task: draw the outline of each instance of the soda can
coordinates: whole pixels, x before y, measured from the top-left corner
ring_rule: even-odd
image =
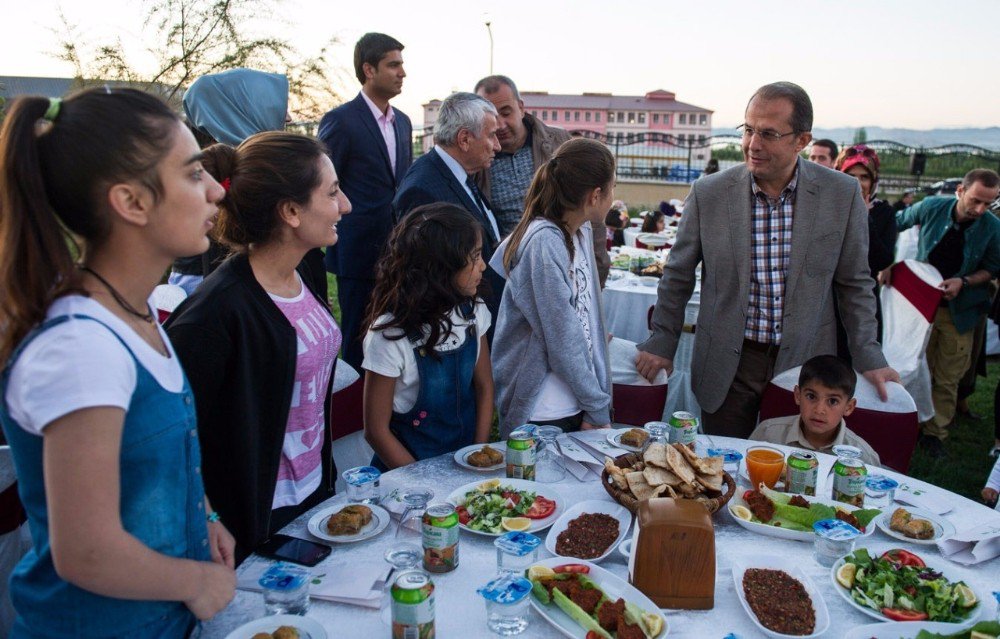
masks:
[[[433,639],[435,635],[434,622],[434,585],[429,575],[419,570],[405,571],[397,577],[391,588],[392,639]]]
[[[819,463],[815,454],[797,450],[789,455],[786,465],[786,492],[815,496],[818,478],[818,469]]]
[[[861,450],[855,447],[844,445],[834,446],[834,452],[837,456],[837,460],[831,471],[833,479],[831,495],[833,500],[838,501],[859,507],[863,507],[864,503],[866,482],[868,471],[861,459]]]
[[[423,516],[422,525],[423,566],[428,572],[439,573],[445,573],[455,569],[459,563],[459,520],[457,512],[454,506],[450,504],[436,504],[428,507]]]
[[[679,411],[673,413],[669,421],[670,429],[670,435],[669,439],[670,443],[679,443],[687,446],[693,450],[695,448],[695,444],[699,423],[698,419],[691,413],[684,411]]]
[[[506,474],[507,478],[530,480],[535,480],[536,454],[537,447],[533,431],[524,427],[520,427],[511,432],[507,441],[506,460]]]

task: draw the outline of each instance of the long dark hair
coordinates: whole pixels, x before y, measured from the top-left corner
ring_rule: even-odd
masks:
[[[480,227],[464,209],[448,203],[433,203],[414,208],[394,229],[389,238],[386,249],[378,265],[375,285],[365,323],[366,328],[385,331],[387,339],[398,339],[421,334],[426,326],[430,332],[425,344],[432,356],[437,357],[436,347],[441,338],[449,334],[453,327],[450,315],[455,308],[475,300],[455,289],[454,275],[467,266],[481,237]],[[392,315],[390,320],[377,323],[378,318],[386,314]],[[390,333],[386,329],[400,329]]]
[[[657,232],[657,223],[665,217],[662,211],[657,210],[655,211],[648,211],[642,223],[641,232],[648,232],[653,233]]]
[[[327,152],[322,142],[303,135],[273,131],[267,131],[250,136],[236,148],[223,144],[215,144],[204,150],[203,167],[226,188],[225,198],[219,203],[220,215],[212,237],[238,251],[245,251],[250,244],[260,244],[272,239],[279,226],[279,206],[287,201],[305,205],[321,182],[322,176],[318,160]]]
[[[106,240],[112,226],[105,202],[108,186],[135,179],[150,189],[156,201],[163,195],[157,167],[167,153],[179,119],[164,102],[154,96],[132,89],[89,89],[59,102],[42,97],[26,96],[13,99],[0,131],[0,300],[0,361],[5,361],[31,328],[40,322],[54,299],[71,292],[82,292],[71,245],[85,253]]]
[[[614,157],[605,145],[597,141],[584,138],[574,138],[563,143],[549,160],[538,169],[528,190],[525,200],[525,212],[509,238],[503,258],[504,267],[509,271],[520,243],[532,221],[538,218],[549,219],[562,230],[571,259],[574,253],[573,241],[567,223],[563,218],[565,212],[579,207],[592,189],[610,187],[615,173]]]

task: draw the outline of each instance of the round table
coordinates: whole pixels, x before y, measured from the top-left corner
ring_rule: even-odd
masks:
[[[801,561],[799,565],[820,591],[830,612],[831,624],[823,637],[842,637],[851,628],[875,621],[850,607],[835,591],[830,579],[830,570],[813,561],[811,544],[755,534],[736,524],[726,508],[713,515],[716,539],[715,609],[704,611],[664,610],[671,638],[722,639],[732,633],[739,639],[764,638],[739,604],[731,572],[733,558],[778,555]],[[488,636],[484,603],[476,591],[493,577],[497,562],[492,538],[462,531],[460,565],[453,573],[431,576],[436,586],[436,635],[443,639]],[[425,486],[435,491],[435,501],[442,501],[453,490],[466,483],[503,476],[503,472],[479,473],[457,467],[451,455],[443,455],[386,473],[383,477],[383,491],[405,486]],[[331,639],[345,636],[371,638],[391,636],[387,604],[380,610],[314,600],[308,614],[325,627]],[[891,539],[878,530],[857,545],[878,548],[905,547],[923,556],[931,566],[947,566],[982,596],[982,619],[995,619],[996,606],[989,592],[996,587],[997,559],[969,568],[944,559],[934,546],[919,546]],[[367,564],[384,565],[382,554],[391,545],[395,524],[373,539],[351,545],[339,545],[316,570],[343,571],[349,575],[352,567]],[[241,624],[264,615],[262,594],[238,590],[235,600],[195,635],[207,639],[222,639]],[[946,495],[954,509],[944,517],[961,530],[991,521],[1000,522],[1000,513],[926,483],[884,469],[884,473],[911,486]],[[567,506],[585,499],[611,500],[594,474],[582,483],[569,474],[559,484],[538,484],[543,495],[555,491]],[[529,611],[529,627],[521,636],[527,639],[562,636],[534,610]],[[321,508],[344,502],[344,496],[335,497],[295,520],[281,532],[310,539],[305,522]],[[599,565],[627,581],[626,560],[615,550]],[[745,450],[748,441],[713,436],[710,444]],[[830,455],[820,454],[820,480],[834,460]],[[706,436],[699,436],[698,453],[703,454],[710,441]],[[540,558],[549,557],[542,544]]]
[[[620,279],[613,280],[609,277],[603,292],[603,308],[607,331],[616,337],[639,343],[649,338],[648,318],[649,308],[655,305],[657,300],[657,286],[645,286],[637,276],[625,272]],[[684,326],[673,361],[674,368],[668,379],[668,395],[663,416],[668,419],[675,411],[688,411],[700,417],[700,408],[691,387],[690,371],[695,338],[693,328],[697,322],[700,305],[700,278],[686,306]]]

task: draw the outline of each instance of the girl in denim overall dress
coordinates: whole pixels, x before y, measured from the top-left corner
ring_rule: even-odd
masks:
[[[24,96],[13,100],[0,133],[0,309],[0,361],[6,362],[0,381],[0,421],[16,462],[19,495],[29,519],[32,546],[11,575],[10,592],[16,615],[10,637],[187,637],[198,619],[209,619],[228,604],[234,594],[233,541],[204,496],[193,397],[185,376],[147,301],[172,259],[204,251],[222,188],[201,170],[199,148],[190,132],[161,100],[136,90],[97,88],[64,100]],[[81,242],[77,265],[66,228]]]
[[[369,327],[364,343],[364,411],[365,435],[375,452],[372,464],[384,470],[456,450],[466,445],[487,442],[493,416],[493,385],[486,334],[491,322],[489,311],[477,295],[485,268],[479,225],[463,210],[451,204],[437,203],[415,208],[394,230],[378,271],[367,323]]]

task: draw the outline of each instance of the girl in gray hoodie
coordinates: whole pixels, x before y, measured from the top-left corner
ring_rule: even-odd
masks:
[[[501,437],[506,437],[512,429],[526,423],[556,424],[566,431],[607,427],[611,422],[611,382],[606,333],[601,306],[600,289],[593,249],[591,223],[606,214],[613,199],[615,170],[614,157],[602,143],[577,137],[564,143],[537,172],[527,193],[525,214],[509,238],[498,247],[490,266],[507,278],[497,320],[492,362],[498,400]]]

